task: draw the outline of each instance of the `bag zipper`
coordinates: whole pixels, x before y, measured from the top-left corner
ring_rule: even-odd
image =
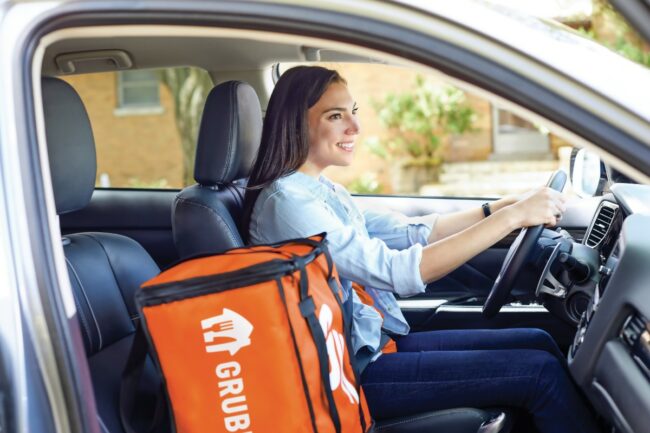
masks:
[[[191,260],[223,254],[228,254],[232,255],[239,254],[247,254],[251,252],[246,250],[245,245],[224,250],[217,250],[210,252],[198,253],[175,261],[165,267],[162,271],[166,271],[176,266]],[[326,242],[326,233],[324,232],[313,236],[321,237],[321,241],[316,241],[309,238],[298,238],[281,241],[282,242],[264,244],[252,245],[255,247],[268,247],[272,249],[267,251],[279,252],[276,250],[271,250],[292,244],[311,246],[315,248],[318,248]],[[242,250],[241,252],[233,253],[237,250]],[[261,252],[266,250],[257,250]]]
[[[321,252],[319,248],[315,248],[309,254],[288,259],[276,259],[222,274],[216,274],[177,281],[147,287],[138,291],[135,297],[137,302],[141,307],[157,305],[184,299],[191,298],[256,284],[265,281],[276,279],[291,274],[300,269],[301,264],[305,265],[311,263]]]

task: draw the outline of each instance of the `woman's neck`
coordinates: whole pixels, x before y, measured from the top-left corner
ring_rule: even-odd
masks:
[[[309,163],[310,162],[306,162],[300,167],[299,167],[297,171],[315,178],[318,179],[321,175],[322,170],[314,165]]]

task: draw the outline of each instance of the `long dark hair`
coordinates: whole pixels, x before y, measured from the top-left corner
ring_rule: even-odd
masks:
[[[250,175],[244,201],[244,209],[241,230],[247,241],[251,216],[254,204],[262,189],[276,180],[294,172],[306,162],[309,149],[309,137],[307,112],[321,97],[332,83],[346,83],[337,71],[315,66],[298,66],[285,71],[276,84],[269,101],[264,121],[260,147]]]

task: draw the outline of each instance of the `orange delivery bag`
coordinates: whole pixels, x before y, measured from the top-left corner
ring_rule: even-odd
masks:
[[[351,296],[343,304],[340,284],[323,234],[307,239],[290,240],[280,244],[237,248],[219,254],[188,259],[170,268],[144,284],[136,295],[136,301],[152,355],[163,376],[166,397],[175,431],[179,433],[281,432],[286,433],[366,433],[372,424],[350,350]]]

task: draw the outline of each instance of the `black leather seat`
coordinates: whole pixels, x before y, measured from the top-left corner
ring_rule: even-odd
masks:
[[[194,178],[198,183],[182,190],[175,199],[172,209],[173,235],[176,248],[181,258],[243,246],[238,226],[243,207],[244,187],[258,149],[262,131],[262,113],[258,97],[250,85],[237,81],[229,81],[214,88],[208,95],[201,121],[196,152]]]
[[[105,233],[79,233],[63,237],[63,246],[90,370],[101,428],[106,433],[123,433],[119,412],[119,393],[121,374],[131,348],[137,314],[133,298],[136,289],[145,281],[158,274],[159,268],[147,252],[136,241],[124,236]],[[96,171],[96,159],[93,135],[88,117],[82,102],[73,88],[63,81],[52,78],[43,78],[42,87],[46,133],[52,181],[57,211],[59,215],[83,208],[89,201],[94,190]],[[148,406],[159,387],[159,380],[152,363],[148,362],[144,370],[142,406],[137,409],[144,420],[154,406]],[[146,399],[148,393],[152,399]]]
[[[176,246],[181,257],[185,257],[243,246],[242,238],[237,231],[238,224],[243,208],[243,187],[245,180],[239,179],[249,174],[261,137],[262,121],[260,105],[254,89],[248,84],[236,80],[217,85],[209,94],[203,114],[196,153],[195,180],[199,183],[180,192],[174,204],[172,221]],[[375,432],[390,433],[476,433],[483,424],[496,419],[503,413],[499,410],[487,410],[468,408],[458,408],[378,421],[375,427]],[[509,430],[510,417],[503,417],[480,432],[489,433],[505,432]]]

